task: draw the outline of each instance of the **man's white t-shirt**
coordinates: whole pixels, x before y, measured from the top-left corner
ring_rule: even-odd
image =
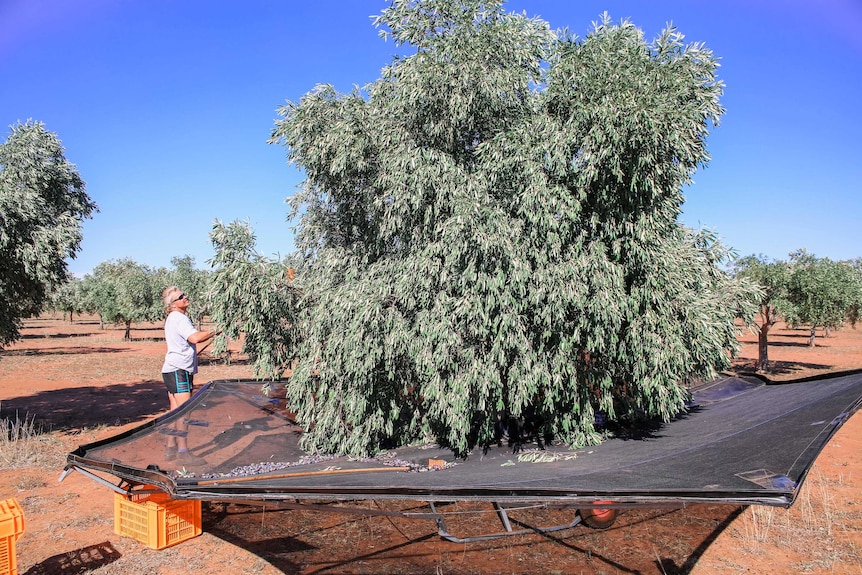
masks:
[[[165,320],[165,336],[168,349],[162,369],[162,373],[168,373],[178,370],[185,370],[193,374],[198,372],[196,347],[188,342],[188,338],[197,331],[188,316],[178,311],[172,311]]]

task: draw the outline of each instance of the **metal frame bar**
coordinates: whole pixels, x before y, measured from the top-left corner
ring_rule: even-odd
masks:
[[[433,501],[427,502],[434,513],[438,516],[435,520],[438,527],[438,533],[440,537],[452,542],[459,543],[469,543],[497,539],[510,536],[517,536],[538,533],[538,534],[547,533],[569,529],[581,524],[582,520],[581,515],[576,512],[573,520],[567,524],[548,527],[535,527],[514,531],[507,513],[507,508],[502,506],[497,502],[492,502],[495,511],[498,517],[505,528],[504,532],[491,533],[477,536],[463,537],[458,537],[449,532],[446,524],[444,515],[436,512],[436,507]]]
[[[333,513],[343,513],[352,515],[398,517],[413,520],[434,520],[440,537],[453,543],[469,543],[496,539],[511,536],[548,533],[573,528],[582,523],[582,517],[576,509],[574,517],[570,523],[546,527],[534,527],[518,530],[513,530],[511,521],[508,516],[508,512],[515,509],[536,508],[551,508],[544,504],[506,508],[497,502],[491,502],[495,513],[503,525],[506,531],[489,533],[475,536],[459,537],[450,532],[446,523],[446,514],[439,511],[434,501],[427,501],[421,502],[430,506],[431,512],[388,511],[380,509],[363,509],[313,503],[303,503],[298,500],[294,502],[266,500],[247,500],[239,501],[232,499],[209,500],[213,503],[232,503],[244,505],[270,505],[280,510],[312,510]],[[480,513],[480,511],[471,511],[465,513]]]

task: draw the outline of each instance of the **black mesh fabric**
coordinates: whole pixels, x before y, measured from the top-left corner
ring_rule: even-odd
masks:
[[[769,385],[755,379],[724,378],[696,388],[691,409],[671,421],[624,430],[600,445],[577,450],[553,444],[542,450],[529,442],[517,455],[506,445],[474,450],[466,459],[455,459],[450,451],[435,445],[402,447],[368,459],[323,456],[304,453],[298,446],[302,431],[293,420],[277,382],[264,394],[261,382],[246,380],[208,382],[183,408],[121,435],[81,447],[69,455],[66,467],[115,476],[130,483],[155,485],[179,499],[225,500],[352,499],[387,498],[429,500],[555,501],[565,503],[611,501],[622,506],[659,503],[718,502],[741,504],[790,505],[815,458],[838,428],[858,409],[862,396],[862,374],[856,373],[801,382]],[[165,446],[170,435],[186,436],[191,452],[206,463],[185,466],[165,457]]]

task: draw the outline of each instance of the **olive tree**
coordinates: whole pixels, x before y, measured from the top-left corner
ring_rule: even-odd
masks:
[[[43,123],[30,121],[14,125],[7,140],[0,145],[0,263],[0,348],[20,338],[21,320],[40,312],[53,291],[67,280],[67,258],[74,258],[80,248],[82,237],[82,222],[98,209],[86,192],[84,182],[73,165],[65,157],[64,149],[56,134],[48,132]]]
[[[215,254],[210,262],[214,268],[208,283],[207,304],[211,312],[211,320],[224,329],[223,335],[217,337],[213,353],[226,351],[228,339],[239,339],[243,335],[243,352],[249,356],[256,378],[278,379],[289,366],[295,356],[299,338],[298,304],[302,291],[294,281],[293,270],[286,263],[272,260],[256,252],[254,235],[249,225],[240,221],[226,225],[216,221],[210,235]]]
[[[489,442],[497,415],[535,409],[552,433],[572,446],[596,443],[595,411],[613,418],[670,418],[684,409],[689,379],[710,377],[729,364],[728,354],[737,344],[734,317],[748,308],[748,285],[731,278],[721,267],[731,253],[711,233],[688,230],[678,222],[684,187],[709,158],[704,144],[709,128],[723,113],[714,55],[700,44],[687,44],[672,27],[648,44],[640,30],[627,21],[614,25],[606,15],[583,40],[552,32],[544,20],[504,12],[501,3],[473,0],[396,0],[375,20],[383,34],[411,51],[383,69],[381,79],[345,94],[325,84],[281,108],[271,141],[285,145],[289,159],[306,173],[302,190],[289,200],[294,215],[301,215],[296,238],[303,289],[296,317],[279,320],[301,329],[287,398],[308,431],[303,438],[308,449],[360,454],[375,450],[386,442],[435,438],[463,456],[477,442]]]
[[[67,312],[69,315],[69,322],[73,324],[73,313],[80,313],[84,312],[82,294],[82,280],[70,276],[66,282],[54,288],[50,295],[50,304],[51,309],[62,312],[64,319]]]
[[[164,274],[147,266],[127,258],[102,262],[84,278],[84,288],[87,294],[88,308],[99,315],[102,321],[125,325],[124,339],[130,339],[131,324],[135,322],[144,322],[157,321],[164,318],[164,312],[161,294],[164,284]]]
[[[734,261],[734,267],[737,277],[745,278],[757,284],[761,289],[761,296],[758,302],[760,322],[757,327],[758,335],[758,358],[755,369],[759,371],[769,370],[768,344],[768,335],[771,329],[781,317],[791,317],[793,313],[793,303],[789,300],[790,276],[790,270],[787,263],[783,261],[771,260],[762,255],[751,255]]]
[[[789,299],[794,303],[793,314],[789,319],[794,325],[810,325],[809,346],[815,346],[816,330],[819,326],[827,331],[842,327],[858,299],[857,274],[852,265],[844,262],[836,262],[828,258],[819,258],[803,249],[790,254]]]

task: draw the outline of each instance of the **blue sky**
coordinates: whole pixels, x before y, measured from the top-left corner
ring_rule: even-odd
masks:
[[[0,121],[5,141],[13,124],[30,119],[41,121],[64,142],[67,158],[77,166],[101,212],[85,223],[82,249],[69,270],[81,276],[103,261],[126,257],[151,266],[169,266],[172,256],[192,255],[202,268],[213,254],[208,235],[214,220],[248,220],[258,235],[258,250],[269,257],[293,251],[293,234],[284,201],[302,180],[302,174],[287,164],[284,148],[266,143],[277,116],[276,109],[288,100],[295,101],[319,83],[330,83],[343,92],[375,80],[397,48],[379,38],[371,21],[388,3],[369,0],[262,1],[161,0],[0,0]],[[687,188],[682,220],[691,227],[710,227],[742,255],[758,253],[781,260],[798,247],[834,260],[862,257],[862,146],[857,132],[862,123],[862,8],[860,0],[669,0],[656,2],[604,0],[519,0],[506,3],[506,10],[545,18],[553,28],[566,28],[583,37],[604,10],[616,21],[627,17],[651,39],[670,21],[691,41],[703,42],[721,58],[720,78],[725,82],[725,117],[708,139],[712,163],[695,175],[695,184]]]

